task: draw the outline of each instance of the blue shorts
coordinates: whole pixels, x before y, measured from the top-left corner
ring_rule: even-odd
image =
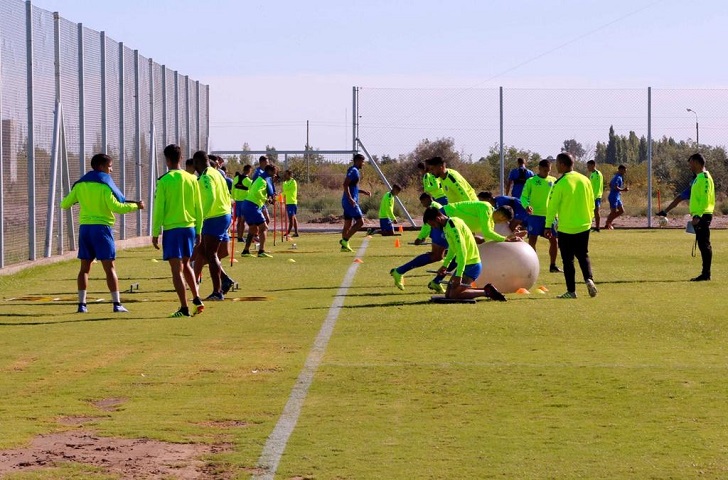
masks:
[[[286,211],[288,216],[292,216],[297,214],[297,204],[286,204]]]
[[[441,196],[443,197],[436,198],[435,201],[441,205],[443,206],[448,204],[448,200],[446,196]]]
[[[527,220],[527,231],[529,236],[544,236],[546,229],[546,216],[538,216],[530,215]],[[553,226],[553,225],[549,226],[553,235],[557,237],[557,233]]]
[[[518,205],[513,209],[514,213],[514,219],[520,221],[525,224],[527,221],[528,213],[522,206]]]
[[[466,277],[470,279],[475,280],[478,278],[482,271],[482,263],[478,263],[474,264],[466,265],[462,277],[464,280]]]
[[[611,210],[612,209],[616,209],[623,206],[621,199],[621,195],[617,195],[613,196],[611,193],[608,197],[609,202]]]
[[[382,233],[387,232],[393,232],[394,228],[392,222],[389,218],[381,218],[379,219],[380,223],[380,228],[382,232]]]
[[[364,216],[359,205],[357,201],[356,206],[352,206],[346,198],[342,198],[342,205],[344,217],[345,220],[356,219],[360,219]]]
[[[243,203],[242,214],[245,219],[245,223],[251,226],[257,226],[265,223],[265,218],[262,212],[262,207],[250,201],[246,200]]]
[[[595,199],[595,208],[598,209],[600,208],[602,200],[601,198],[597,198],[599,199]]]
[[[228,230],[231,224],[231,215],[229,214],[224,215],[207,219],[203,221],[202,235],[209,235],[217,238],[222,242],[229,241]]]
[[[431,229],[430,238],[433,244],[440,246],[447,249],[449,244],[445,238],[443,230],[434,228]]]
[[[162,237],[163,260],[190,258],[194,249],[195,237],[195,227],[188,227],[186,228],[177,228],[163,231]]]
[[[234,210],[235,214],[235,217],[238,218],[244,217],[243,210],[243,205],[244,201],[235,201],[235,206]]]
[[[105,225],[80,225],[79,232],[79,246],[77,258],[84,260],[91,260],[98,259],[99,261],[106,260],[115,260],[116,251],[112,228]]]

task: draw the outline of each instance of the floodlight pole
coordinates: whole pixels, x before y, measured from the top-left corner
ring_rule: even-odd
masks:
[[[699,141],[699,128],[698,117],[697,112],[687,107],[687,111],[692,113],[695,115],[696,137],[696,144],[699,149],[700,144]]]

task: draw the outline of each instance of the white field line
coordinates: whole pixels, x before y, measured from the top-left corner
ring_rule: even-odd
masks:
[[[353,282],[359,263],[352,263],[347,272],[335,296],[326,318],[316,338],[311,351],[296,382],[280,417],[274,429],[268,439],[258,460],[259,473],[253,475],[253,480],[273,480],[283,453],[286,448],[287,442],[297,423],[306,397],[313,380],[316,371],[321,362],[327,346],[332,334],[349,288]],[[356,258],[362,258],[367,247],[369,239],[365,238],[356,254]]]

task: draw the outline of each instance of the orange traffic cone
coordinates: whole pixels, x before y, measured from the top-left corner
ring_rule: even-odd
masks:
[[[399,248],[401,246],[400,241],[399,239],[395,239],[394,246],[395,248]]]
[[[399,225],[398,229],[398,233],[402,234],[404,232],[403,227],[402,225]]]

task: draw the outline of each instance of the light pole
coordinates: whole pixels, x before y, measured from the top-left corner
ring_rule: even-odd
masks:
[[[695,116],[696,121],[695,125],[696,129],[696,144],[699,148],[699,128],[698,117],[697,112],[687,107],[687,111],[693,113]]]

